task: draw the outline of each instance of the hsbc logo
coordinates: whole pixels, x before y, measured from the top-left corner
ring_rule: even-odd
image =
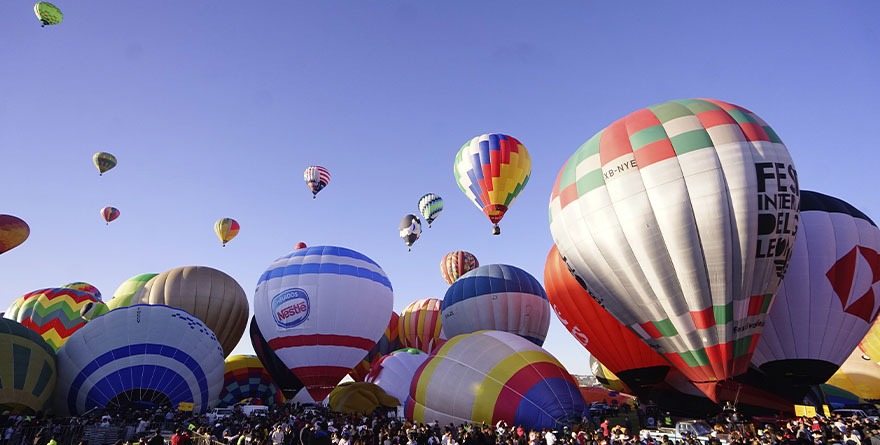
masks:
[[[842,257],[827,271],[826,276],[841,302],[844,312],[863,319],[867,323],[872,323],[880,310],[878,306],[877,295],[880,291],[880,254],[873,249],[862,246],[856,246]]]

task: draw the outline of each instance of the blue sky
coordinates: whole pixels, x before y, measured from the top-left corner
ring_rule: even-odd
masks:
[[[0,1],[0,153],[3,187],[0,210],[28,221],[32,235],[24,245],[0,256],[0,310],[28,291],[75,281],[90,281],[108,297],[130,276],[188,265],[207,265],[233,275],[251,297],[258,278],[272,260],[290,251],[296,243],[344,245],[370,256],[384,268],[394,287],[396,311],[418,298],[442,298],[447,286],[438,273],[441,256],[452,250],[469,250],[483,262],[518,265],[542,280],[545,257],[552,243],[547,222],[547,203],[556,173],[578,146],[610,122],[634,110],[671,99],[711,97],[747,107],[767,121],[786,143],[798,168],[801,187],[842,198],[874,218],[880,217],[875,172],[879,158],[874,138],[880,113],[880,33],[874,22],[880,11],[877,2],[652,2],[358,1],[268,2],[57,0],[66,17],[60,26],[40,28],[30,1]],[[502,236],[493,238],[489,221],[456,187],[451,162],[464,141],[486,132],[506,132],[526,144],[533,161],[531,180],[502,222]],[[445,210],[408,253],[396,230],[402,215],[416,212],[417,198],[431,191],[445,198]],[[588,373],[587,353],[554,318],[545,346],[573,373]],[[311,164],[325,165],[333,174],[331,184],[314,201],[302,180],[302,171]],[[232,216],[243,226],[240,235],[223,249],[213,232],[214,220]],[[94,151],[114,152],[120,165],[101,178],[90,162]],[[107,227],[97,212],[106,204],[120,208],[121,218]],[[235,352],[252,352],[246,336]]]

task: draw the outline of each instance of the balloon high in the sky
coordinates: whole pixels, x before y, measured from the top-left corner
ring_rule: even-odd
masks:
[[[670,369],[670,364],[634,333],[623,325],[593,299],[570,272],[554,245],[548,254],[544,271],[544,283],[549,301],[559,320],[573,336],[580,343],[599,361],[633,390],[662,382]]]
[[[399,225],[399,236],[404,241],[410,251],[413,243],[420,238],[421,230],[421,222],[418,217],[412,214],[408,214],[403,217]]]
[[[311,191],[313,195],[313,199],[315,199],[317,194],[329,184],[330,180],[330,173],[325,167],[314,165],[316,166],[311,166],[305,169],[304,174],[304,180]]]
[[[117,160],[115,156],[109,153],[103,152],[96,152],[93,157],[93,162],[95,166],[99,171],[99,176],[113,168],[117,165]]]
[[[776,134],[758,115],[735,105],[710,99],[675,100],[639,110],[609,125],[582,145],[560,170],[550,198],[550,230],[561,255],[595,299],[713,398],[716,383],[746,372],[773,297],[788,265],[797,228],[799,192],[797,173],[787,149]]]
[[[27,223],[21,219],[12,215],[0,214],[0,255],[20,245],[29,237],[30,229]]]
[[[444,341],[448,338],[443,335],[442,316],[441,312],[442,300],[434,298],[415,300],[401,311],[399,320],[400,324],[399,335],[402,347],[415,348],[430,353]]]
[[[331,246],[310,246],[293,252],[274,261],[260,277],[254,296],[254,311],[259,330],[277,355],[305,386],[312,398],[317,401],[323,400],[351,369],[355,367],[373,347],[386,330],[393,307],[392,285],[380,266],[365,255],[347,248]]]
[[[478,267],[479,263],[477,259],[472,253],[465,251],[454,251],[445,255],[441,261],[440,268],[442,277],[448,284],[452,284],[462,275]]]
[[[765,374],[796,384],[819,385],[832,376],[866,334],[880,309],[880,229],[863,213],[843,200],[816,192],[801,190],[799,226],[788,270],[778,290],[752,360]]]
[[[0,318],[0,410],[15,413],[33,414],[43,410],[56,386],[56,363],[55,350],[37,333],[12,320]]]
[[[284,396],[260,361],[258,357],[249,355],[234,355],[225,360],[224,384],[219,397],[219,406],[231,406],[243,401],[260,401],[252,404],[262,404],[268,406],[281,406],[285,400]]]
[[[443,330],[448,337],[484,330],[494,330],[512,333],[523,337],[539,346],[542,345],[549,329],[551,310],[546,294],[539,281],[527,272],[517,267],[503,264],[492,264],[479,267],[463,275],[449,287],[442,302]]]
[[[498,224],[510,206],[528,182],[531,172],[531,159],[524,145],[514,138],[503,134],[490,133],[475,137],[464,144],[456,155],[454,163],[454,173],[456,181],[462,191],[476,206],[482,210],[494,225],[493,234],[501,234]]]
[[[389,323],[384,333],[377,343],[357,365],[348,374],[356,381],[363,381],[375,363],[383,356],[401,348],[399,336],[399,316],[396,312],[392,311]]]
[[[432,223],[443,209],[443,199],[438,195],[429,192],[421,197],[418,202],[418,207],[420,214],[424,217],[430,228]]]
[[[111,222],[117,219],[120,215],[120,211],[116,208],[111,206],[108,206],[101,209],[100,213],[107,225]]]
[[[114,310],[89,322],[71,338],[58,352],[58,382],[54,397],[56,413],[79,415],[93,408],[116,408],[140,401],[177,407],[181,401],[194,403],[193,413],[202,413],[217,403],[223,384],[224,367],[223,352],[214,334],[202,321],[182,310],[160,305],[135,305]]]
[[[533,343],[517,335],[498,331],[480,331],[451,338],[421,366],[414,377],[406,407],[406,417],[417,422],[431,422],[436,420],[442,425],[468,422],[493,424],[502,420],[511,425],[518,425],[536,430],[561,428],[563,424],[580,420],[586,413],[586,405],[572,376],[553,356]]]
[[[41,22],[41,26],[45,27],[47,25],[56,25],[62,22],[63,18],[63,14],[61,10],[53,4],[48,2],[37,2],[34,6],[34,12],[36,16]]]
[[[245,292],[235,279],[219,270],[203,266],[188,266],[168,270],[151,279],[130,299],[129,304],[155,304],[166,305],[184,310],[200,319],[214,332],[224,351],[224,356],[229,355],[241,339],[248,321],[249,303]]]
[[[223,247],[231,240],[236,237],[240,229],[240,226],[238,222],[231,218],[221,218],[215,223],[214,228],[215,233],[221,241]]]

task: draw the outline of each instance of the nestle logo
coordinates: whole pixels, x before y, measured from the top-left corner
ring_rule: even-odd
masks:
[[[272,298],[273,316],[277,325],[283,328],[292,328],[301,324],[307,320],[310,312],[310,304],[308,294],[303,289],[296,288],[285,290]]]

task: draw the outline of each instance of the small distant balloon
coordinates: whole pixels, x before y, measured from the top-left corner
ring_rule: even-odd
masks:
[[[319,192],[329,184],[330,180],[330,172],[324,167],[315,165],[307,168],[304,172],[304,179],[313,195],[313,199],[315,199],[318,192]]]
[[[34,10],[36,17],[40,20],[42,28],[48,25],[56,25],[62,22],[63,14],[60,9],[51,3],[47,2],[37,2],[34,6]]]
[[[118,218],[120,214],[120,212],[117,208],[110,206],[101,209],[101,214],[107,225]]]
[[[418,204],[419,211],[429,225],[429,229],[432,223],[443,209],[443,199],[438,195],[431,193],[429,193],[424,195],[419,199]]]
[[[103,152],[96,152],[93,157],[93,161],[96,167],[99,171],[99,176],[113,168],[117,165],[117,160],[115,156],[109,153]]]
[[[236,237],[240,229],[240,225],[233,218],[222,218],[215,223],[214,229],[223,246],[235,237]]]
[[[0,214],[0,254],[4,253],[20,245],[29,237],[30,229],[26,222],[14,216],[10,215]]]
[[[411,247],[414,242],[419,239],[421,232],[421,222],[418,217],[412,214],[408,214],[403,217],[399,226],[399,233],[400,237],[405,243],[411,252]]]
[[[305,248],[308,246],[303,242],[299,242],[295,245],[294,250],[296,250]]]

